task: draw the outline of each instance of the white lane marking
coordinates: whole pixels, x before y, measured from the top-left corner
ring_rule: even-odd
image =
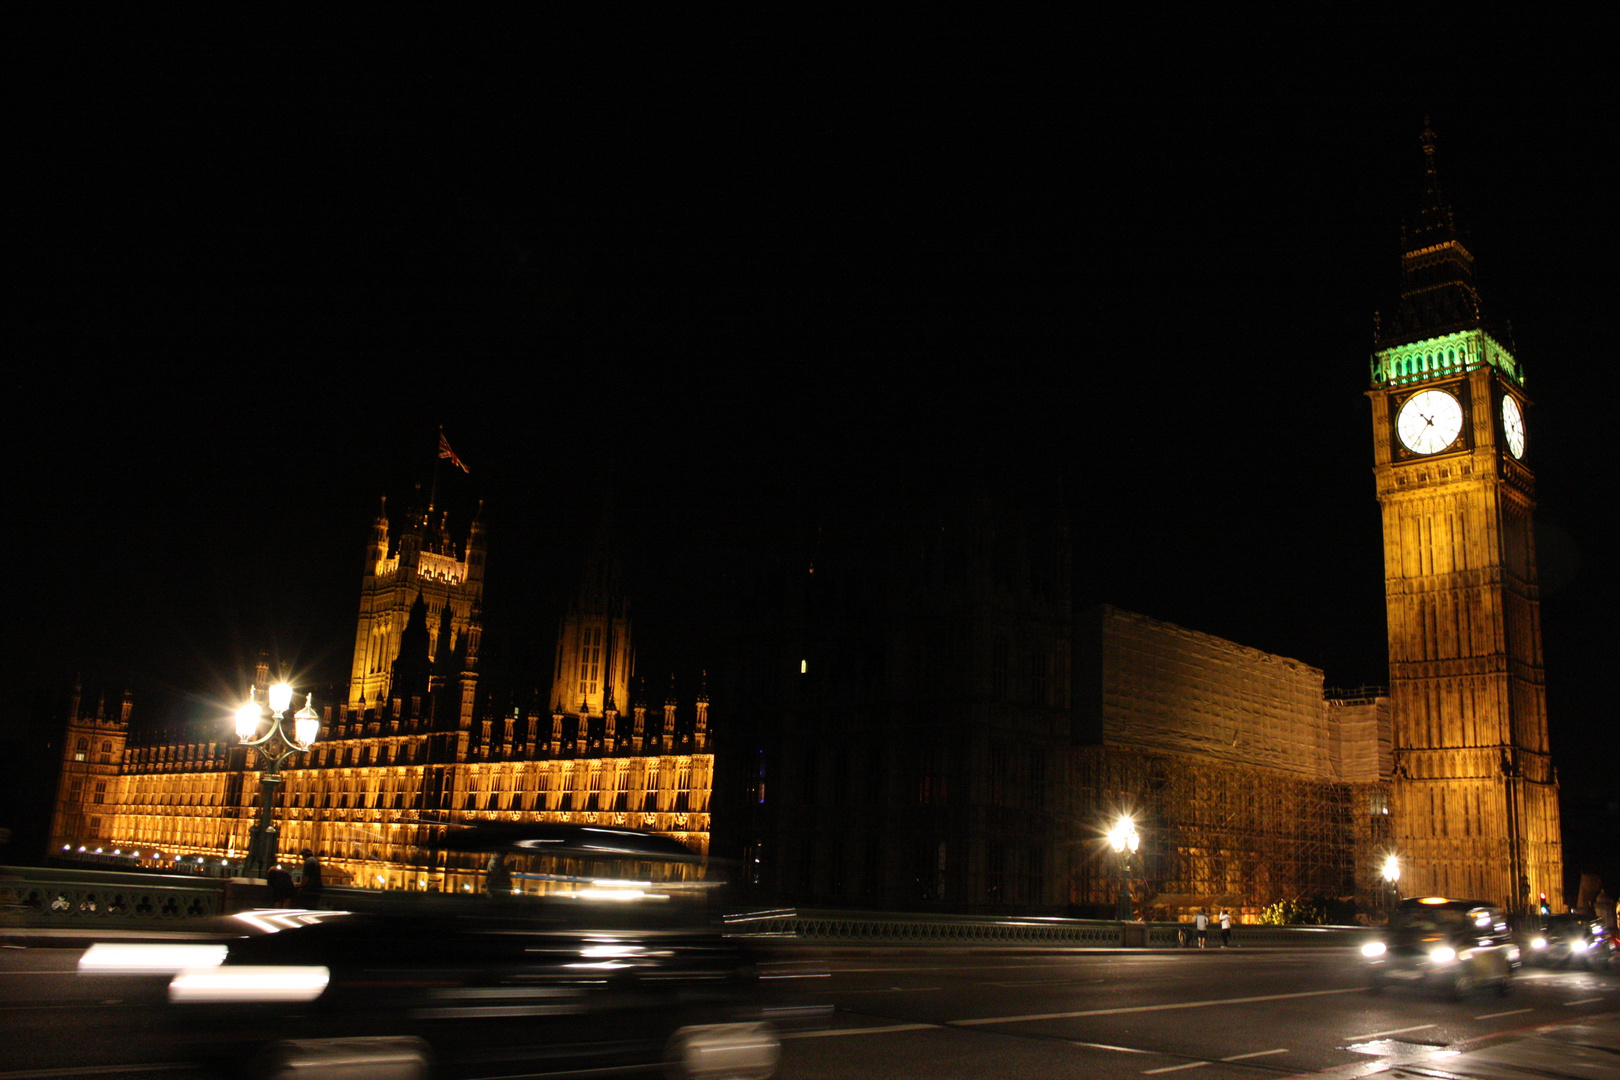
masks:
[[[1477,1016],[1473,1019],[1480,1020],[1490,1019],[1532,1012],[1531,1008],[1518,1009]]]
[[[890,973],[924,971],[935,972],[939,971],[939,966],[913,965],[896,965],[861,967],[842,967],[835,964],[828,964],[829,974],[837,975],[859,973]],[[974,965],[960,969],[963,973],[999,970],[1026,970],[1040,968],[1075,967],[1075,960],[1068,961],[1036,962],[1024,964],[998,964]]]
[[[989,982],[982,985],[1000,988],[1019,989],[1028,987],[1056,985],[1082,985],[1086,983],[1099,983],[1104,980],[1050,979],[1039,979],[1014,982]]]
[[[1347,988],[1233,998],[1225,998],[1150,1005],[997,1017],[960,1019],[947,1022],[952,1026],[976,1026],[1046,1020],[1075,1018],[1234,1005],[1268,1001],[1284,1000],[1351,993],[1364,993],[1364,987]]]
[[[913,1023],[871,1027],[805,1031],[780,1033],[779,1038],[786,1039],[819,1038],[853,1035],[866,1035],[907,1031],[940,1029],[943,1025],[922,1023]]]
[[[1138,1054],[1157,1054],[1159,1051],[1080,1041],[1073,1041],[1071,1045],[1082,1047]]]
[[[909,987],[892,986],[886,987],[851,990],[831,990],[826,992],[839,995],[878,993],[905,992],[939,991],[942,987]]]
[[[1230,1056],[1219,1059],[1221,1063],[1236,1062],[1248,1059],[1286,1053],[1288,1048],[1281,1048],[1264,1051],[1253,1052]],[[1143,1075],[1147,1075],[1171,1072],[1201,1067],[1212,1064],[1213,1062],[1201,1061],[1147,1070],[1143,1070]]]
[[[1386,1036],[1400,1034],[1437,1027],[1437,1024],[1432,1023],[1397,1029],[1391,1029],[1348,1037],[1343,1041],[1350,1042],[1368,1041]]]
[[[1565,1002],[1564,1005],[1567,1007],[1602,1001],[1605,999],[1601,996]]]

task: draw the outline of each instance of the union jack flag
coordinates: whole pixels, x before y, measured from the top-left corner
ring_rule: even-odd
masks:
[[[465,473],[470,473],[470,469],[465,465],[455,453],[448,442],[441,429],[438,441],[438,456],[442,459],[448,459]]]

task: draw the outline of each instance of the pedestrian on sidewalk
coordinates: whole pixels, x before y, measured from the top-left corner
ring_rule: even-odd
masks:
[[[270,906],[275,907],[285,907],[291,904],[297,890],[291,873],[278,863],[266,873],[266,880],[270,896]]]
[[[321,865],[311,849],[305,847],[302,851],[303,860],[302,879],[300,886],[300,895],[305,907],[313,909],[320,909],[323,892],[323,877]]]
[[[1232,921],[1232,915],[1223,907],[1219,915],[1219,923],[1221,935],[1221,948],[1227,948],[1230,944]]]
[[[1206,911],[1200,908],[1195,918],[1195,925],[1198,949],[1206,948],[1208,926],[1210,921]]]

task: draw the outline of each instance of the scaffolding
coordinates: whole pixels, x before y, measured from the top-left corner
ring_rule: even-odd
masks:
[[[1358,911],[1373,911],[1380,900],[1375,876],[1388,833],[1388,784],[1313,779],[1244,765],[1127,747],[1101,745],[1077,748],[1072,790],[1076,820],[1096,822],[1100,831],[1121,814],[1130,812],[1143,836],[1142,858],[1133,872],[1133,899],[1139,914],[1177,919],[1203,907],[1224,906],[1251,916],[1278,899],[1304,897],[1354,901]],[[1094,842],[1088,857],[1076,861],[1074,903],[1097,906],[1111,902],[1119,887],[1119,869],[1112,852]]]

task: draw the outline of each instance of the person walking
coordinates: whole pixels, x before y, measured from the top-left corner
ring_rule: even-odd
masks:
[[[1195,925],[1198,948],[1202,949],[1206,947],[1209,918],[1206,911],[1200,908],[1195,918]]]
[[[266,880],[270,896],[271,907],[287,907],[291,902],[295,894],[295,884],[290,873],[279,863],[267,872]]]
[[[504,853],[496,852],[490,856],[486,870],[485,889],[486,894],[494,898],[510,898],[513,894],[513,880]]]
[[[302,851],[303,858],[302,877],[300,892],[305,908],[319,908],[323,891],[323,880],[321,866],[311,849],[305,847]]]
[[[1228,947],[1230,943],[1232,923],[1232,915],[1223,907],[1219,915],[1219,922],[1221,937],[1221,945],[1223,949]]]

